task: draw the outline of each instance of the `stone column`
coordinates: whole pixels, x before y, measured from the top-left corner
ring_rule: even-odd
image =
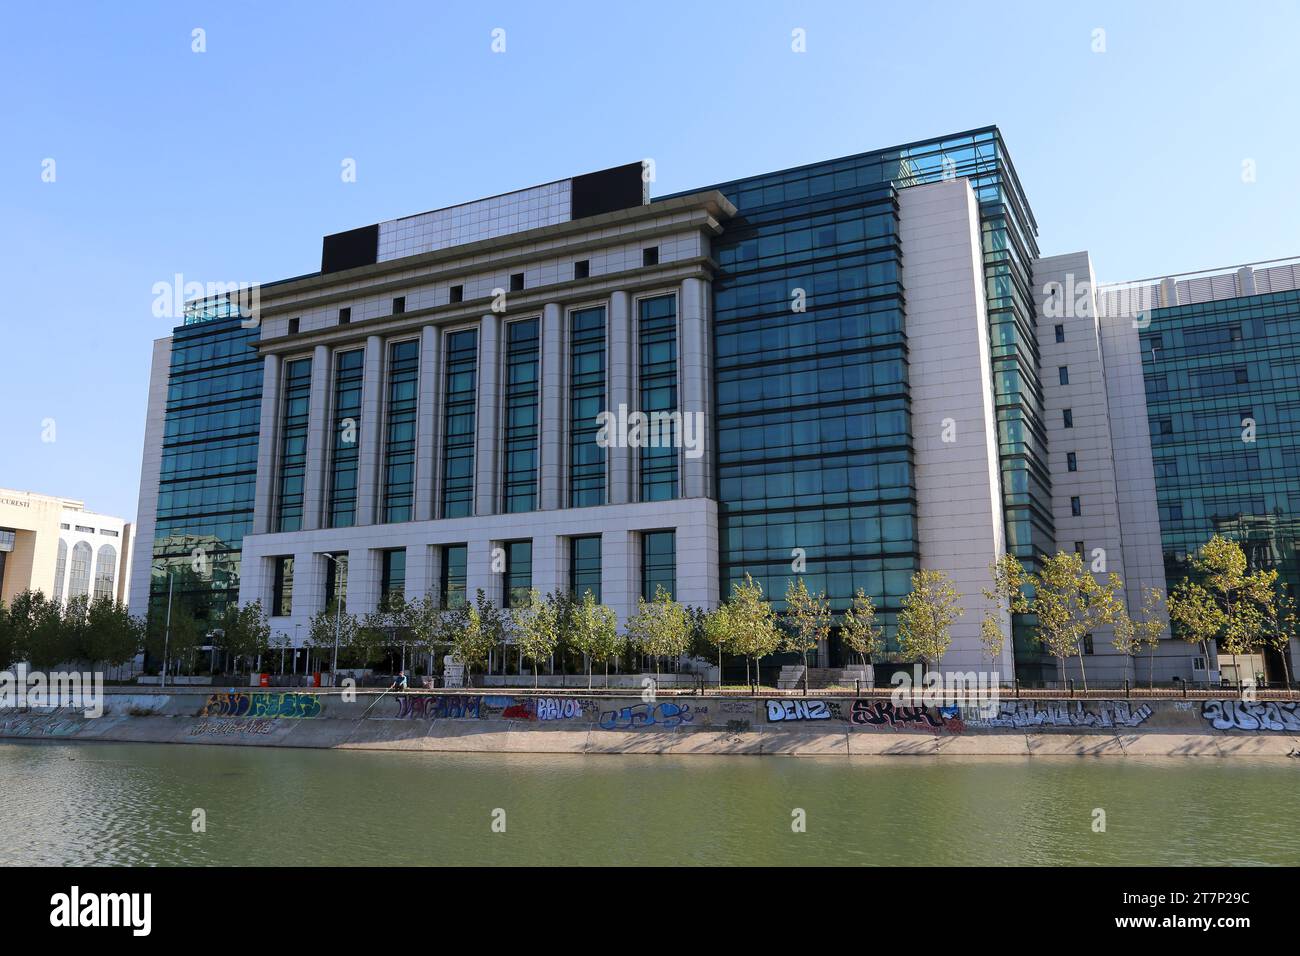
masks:
[[[634,390],[633,361],[636,323],[631,313],[631,298],[628,293],[619,291],[611,293],[607,319],[607,409],[621,421],[627,417],[620,414],[620,405],[625,407],[628,415],[639,408],[639,401]],[[633,456],[639,454],[639,450],[626,447],[621,441],[613,441],[606,450],[608,499],[609,504],[624,504],[636,500],[633,485],[637,472]]]
[[[564,310],[559,304],[549,303],[544,306],[540,335],[541,369],[539,420],[540,424],[539,510],[555,510],[567,504],[564,478],[567,471],[567,417],[565,403],[564,371],[567,365],[564,349]]]
[[[679,495],[685,498],[713,497],[712,478],[713,444],[710,372],[711,337],[708,319],[711,297],[709,285],[699,278],[687,278],[681,284],[678,305],[679,344],[678,351],[679,405],[683,422],[683,435],[691,438],[692,448],[683,448],[679,453]]]
[[[357,436],[360,444],[357,483],[357,501],[356,522],[358,526],[376,524],[378,491],[382,403],[383,339],[374,334],[367,338],[364,362],[361,419]]]
[[[500,394],[500,353],[501,317],[493,312],[483,316],[480,323],[477,384],[478,397],[476,414],[475,481],[474,514],[479,515],[495,514],[498,510],[498,479],[500,456],[499,440]]]
[[[441,337],[437,328],[430,325],[423,328],[421,337],[415,475],[415,521],[433,520],[437,472],[440,396],[439,391],[441,356]]]
[[[427,544],[413,544],[406,547],[406,569],[405,596],[408,602],[431,593],[433,578],[431,553],[433,549]]]
[[[619,530],[603,532],[601,544],[602,584],[602,603],[614,610],[618,617],[620,630],[625,630],[631,616],[635,611],[639,588],[640,563],[639,559],[640,539],[636,533]]]
[[[278,355],[267,355],[264,360],[264,366],[259,427],[259,439],[255,488],[254,533],[267,533],[272,530],[275,507],[275,476],[278,453],[276,442],[279,431],[279,382],[281,361]]]
[[[304,508],[302,530],[314,530],[321,527],[324,508],[325,471],[329,432],[328,418],[330,406],[330,390],[332,379],[332,356],[329,348],[319,344],[314,350],[313,356],[304,484]]]

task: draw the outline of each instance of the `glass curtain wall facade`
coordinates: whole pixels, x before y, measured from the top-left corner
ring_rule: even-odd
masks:
[[[301,530],[304,508],[304,486],[306,466],[306,450],[309,419],[312,360],[305,358],[285,362],[284,402],[282,416],[282,424],[278,518],[278,530],[282,532]]]
[[[676,413],[678,409],[677,374],[677,312],[675,294],[639,300],[637,305],[638,363],[640,401],[639,410],[653,418],[654,414]],[[676,429],[670,427],[655,429],[652,434],[659,440],[659,446],[643,445],[640,450],[640,501],[670,500],[678,496],[678,454]]]
[[[1277,568],[1295,594],[1300,585],[1296,553],[1300,488],[1300,291],[1288,291],[1153,309],[1140,339],[1166,578],[1170,588],[1189,575],[1189,557],[1216,532],[1240,542],[1254,568]]]
[[[503,479],[505,512],[510,513],[533,511],[537,505],[539,417],[539,322],[536,318],[511,322],[507,327],[507,337]]]
[[[329,517],[331,527],[351,527],[356,520],[357,482],[362,404],[362,386],[364,374],[364,349],[355,349],[339,353],[335,358],[333,443],[330,478]]]
[[[263,369],[255,345],[260,329],[243,327],[238,317],[220,316],[192,321],[173,330],[163,436],[148,612],[164,613],[170,576],[174,595],[199,619],[208,620],[220,615],[228,604],[238,601],[242,537],[252,529]],[[202,561],[195,562],[196,548],[202,551]]]
[[[420,347],[417,339],[392,343],[389,347],[387,405],[385,413],[385,439],[383,485],[383,523],[412,520],[414,507],[416,433]]]
[[[474,473],[474,451],[476,408],[477,330],[468,329],[450,333],[447,338],[444,398],[443,480],[441,514],[445,518],[469,516],[473,513]]]
[[[896,189],[966,176],[979,202],[1008,548],[1031,567],[1053,549],[1054,537],[1029,265],[1037,255],[1034,220],[996,128],[986,129],[717,185],[738,208],[737,218],[715,242],[714,321],[722,595],[749,572],[778,603],[791,577],[792,548],[805,549],[807,587],[826,592],[837,614],[849,606],[856,587],[873,596],[891,646],[896,639],[896,614],[919,562],[907,372],[907,345]]]
[[[598,415],[606,409],[605,329],[606,325],[605,307],[601,306],[570,312],[570,508],[605,504],[605,451],[596,441],[599,430]]]

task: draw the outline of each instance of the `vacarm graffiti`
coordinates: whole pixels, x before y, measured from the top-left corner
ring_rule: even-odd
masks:
[[[1300,732],[1300,705],[1293,703],[1263,702],[1250,702],[1230,699],[1205,701],[1202,706],[1202,717],[1219,730],[1265,731],[1272,732]]]
[[[231,717],[307,719],[317,717],[321,711],[319,695],[294,693],[266,694],[226,693],[210,695],[197,716],[204,717]]]
[[[403,695],[396,698],[397,708],[397,718],[433,720],[438,719],[477,719],[483,716],[483,698],[479,696],[445,695]]]

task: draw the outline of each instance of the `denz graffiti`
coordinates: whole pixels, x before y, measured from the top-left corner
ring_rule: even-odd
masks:
[[[258,718],[251,719],[208,720],[197,723],[190,730],[190,736],[227,736],[237,734],[252,734],[263,735],[270,734],[274,727],[272,720]]]
[[[671,728],[693,721],[694,716],[689,705],[670,702],[644,703],[601,712],[599,724],[603,730],[615,730],[642,729],[648,727]]]
[[[1084,702],[1032,701],[1002,701],[995,715],[987,713],[981,708],[971,708],[965,717],[966,723],[971,727],[1022,728],[1050,727],[1069,728],[1130,728],[1139,726],[1151,716],[1152,710],[1145,703],[1134,707],[1124,701],[1104,701]]]
[[[449,695],[404,695],[397,698],[397,718],[402,719],[458,719],[465,718],[476,719],[482,716],[483,699],[479,696]]]
[[[1209,700],[1202,703],[1202,717],[1218,730],[1273,731],[1300,731],[1300,705],[1292,702],[1285,703],[1269,702],[1250,702],[1230,700]]]
[[[767,721],[772,722],[811,721],[829,720],[832,716],[832,710],[825,701],[819,700],[766,700]]]
[[[966,727],[957,707],[898,706],[889,701],[872,701],[859,699],[854,701],[850,714],[850,722],[863,727],[901,729],[919,729],[937,733],[961,733]]]
[[[288,693],[257,693],[253,694],[239,693],[211,694],[197,716],[205,717],[290,718],[304,719],[317,717],[321,711],[319,696],[314,694]]]

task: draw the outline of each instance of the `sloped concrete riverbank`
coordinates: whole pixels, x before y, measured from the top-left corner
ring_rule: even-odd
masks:
[[[189,688],[171,693],[134,691],[107,693],[103,716],[90,718],[75,708],[0,709],[0,739],[143,742],[213,745],[507,753],[814,755],[1179,756],[1300,756],[1300,704],[1294,701],[1182,700],[1005,699],[982,707],[900,707],[883,698],[686,696],[644,699],[587,694],[484,690],[410,692],[384,695],[359,691],[352,700],[330,691]]]

